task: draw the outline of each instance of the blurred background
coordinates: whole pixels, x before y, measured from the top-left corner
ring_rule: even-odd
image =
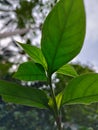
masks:
[[[32,45],[40,46],[41,32],[43,22],[49,12],[55,4],[56,0],[4,0],[0,0],[0,79],[16,82],[20,84],[24,84],[26,86],[35,87],[40,88],[40,87],[44,88],[45,83],[41,82],[22,82],[18,80],[13,79],[12,76],[17,69],[20,63],[27,61],[29,58],[22,49],[17,46],[16,41]],[[56,130],[52,115],[46,110],[41,110],[29,107],[14,104],[10,103],[6,103],[2,101],[0,96],[0,130],[23,130],[21,129],[28,130]],[[91,72],[98,72],[98,59],[97,55],[98,51],[98,43],[97,45],[98,37],[98,0],[85,0],[85,5],[87,17],[87,31],[85,40],[84,45],[81,52],[71,63],[76,70],[80,74]],[[63,114],[62,122],[64,126],[67,130],[98,130],[98,104],[96,103],[87,106],[85,105],[79,105],[63,107],[62,110],[62,116]],[[54,80],[59,79],[55,83],[57,87],[56,93],[60,92],[67,84],[71,79],[71,77],[59,75],[56,76]]]

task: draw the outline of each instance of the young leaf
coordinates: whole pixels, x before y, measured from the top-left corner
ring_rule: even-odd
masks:
[[[24,105],[35,107],[41,108],[45,108],[45,110],[48,106],[48,99],[46,94],[41,90],[33,88],[28,87],[24,87],[20,85],[6,81],[0,80],[0,94],[4,99],[5,101],[19,104]]]
[[[61,91],[56,97],[57,107],[58,105],[58,110],[60,110],[62,98],[62,94],[63,95]]]
[[[57,73],[59,73],[65,75],[71,76],[74,77],[78,76],[77,72],[75,70],[71,65],[67,64],[65,65],[58,70]]]
[[[60,110],[62,98],[62,94],[63,95],[61,91],[56,97],[56,101],[58,110]],[[48,104],[50,107],[51,108],[53,109],[54,107],[53,99],[51,98],[50,97]]]
[[[19,66],[19,67],[18,71],[15,73],[13,77],[14,77],[20,80],[31,81],[40,80],[38,81],[42,80],[40,81],[46,81],[47,80],[44,69],[40,64],[35,63],[31,61],[23,63]]]
[[[26,44],[24,44],[17,42],[24,50],[32,59],[33,61],[40,64],[46,69],[47,69],[47,64],[43,55],[40,48],[35,47],[37,46],[33,46]]]
[[[62,102],[62,106],[64,104],[68,105],[71,104],[89,104],[94,102],[98,102],[98,74],[90,73],[91,74],[87,74],[79,76],[78,77],[73,79],[65,89],[63,92]]]
[[[85,20],[85,13],[83,0],[60,0],[49,14],[44,23],[42,32],[41,47],[43,53],[46,59],[48,66],[48,73],[50,73],[50,74],[56,71],[65,64],[67,63],[75,57],[80,51],[82,47],[84,39],[85,33],[85,25],[86,27]]]

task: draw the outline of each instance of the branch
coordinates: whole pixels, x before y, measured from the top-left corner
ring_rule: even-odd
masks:
[[[1,33],[0,32],[0,37],[1,39],[4,38],[8,37],[19,34],[20,35],[27,33],[30,29],[28,27],[27,29],[25,28],[21,29],[17,29],[14,31],[7,32]]]
[[[5,12],[14,12],[16,10],[10,9],[4,9],[0,8],[0,11]]]

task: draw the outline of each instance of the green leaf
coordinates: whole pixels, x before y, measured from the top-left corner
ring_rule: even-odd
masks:
[[[43,55],[41,49],[36,47],[37,46],[33,46],[26,44],[24,44],[17,42],[24,50],[32,59],[33,61],[40,64],[46,69],[47,69],[47,64]]]
[[[62,98],[62,94],[63,95],[61,91],[55,98],[56,98],[56,102],[57,104],[58,110],[60,110]],[[48,104],[50,107],[50,108],[54,109],[54,103],[52,98],[50,96]]]
[[[31,61],[23,63],[19,66],[19,67],[18,71],[15,73],[13,77],[14,77],[20,80],[31,81],[36,81],[34,80],[38,81],[36,80],[42,81],[46,81],[47,80],[44,69],[40,64],[35,63]]]
[[[94,102],[98,102],[98,74],[91,73],[89,74],[82,75],[78,77],[73,79],[65,89],[63,92],[62,102],[62,106],[64,104],[68,105],[71,104],[89,104]]]
[[[59,111],[60,110],[62,99],[62,95],[63,95],[61,91],[56,97],[56,100]]]
[[[5,101],[19,104],[29,106],[41,108],[45,108],[45,110],[48,106],[48,99],[46,94],[41,90],[33,88],[28,87],[24,87],[20,85],[13,83],[1,80],[0,81],[0,95],[2,95],[2,97],[3,97]]]
[[[46,59],[48,66],[48,73],[50,73],[50,74],[56,71],[61,67],[67,63],[75,57],[80,51],[82,47],[84,41],[85,33],[85,25],[86,27],[85,20],[85,13],[83,0],[60,0],[52,10],[49,14],[44,23],[42,32],[41,47],[43,53]]]
[[[59,73],[65,75],[74,77],[78,76],[77,72],[75,70],[71,65],[67,64],[65,65],[58,70],[57,73]]]

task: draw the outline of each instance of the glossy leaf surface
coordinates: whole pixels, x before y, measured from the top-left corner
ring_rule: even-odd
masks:
[[[75,70],[71,65],[67,64],[65,65],[58,70],[57,73],[58,73],[69,76],[74,77],[78,76],[77,72]]]
[[[23,49],[31,58],[34,62],[41,64],[46,70],[47,68],[47,64],[43,55],[41,49],[35,46],[27,45],[29,44],[24,44],[17,42]]]
[[[94,102],[98,102],[98,74],[90,73],[92,74],[88,74],[82,75],[78,77],[73,79],[65,89],[63,92],[62,103],[63,104],[68,104],[66,105],[71,104],[89,104]]]
[[[14,77],[20,80],[29,81],[39,81],[37,80],[42,81],[46,81],[47,80],[44,69],[40,64],[35,63],[31,61],[23,63],[19,66],[18,70],[14,75]]]
[[[41,90],[28,87],[24,87],[17,84],[5,81],[0,80],[0,95],[2,95],[2,96],[5,101],[19,104],[24,105],[35,107],[42,108],[47,108],[48,106],[48,99],[45,93]]]
[[[67,63],[75,57],[80,51],[82,47],[84,41],[85,31],[85,13],[83,0],[60,0],[49,14],[46,19],[43,26],[41,44],[41,48],[44,55],[46,59],[48,66],[48,71],[50,74],[56,71],[61,67]]]

